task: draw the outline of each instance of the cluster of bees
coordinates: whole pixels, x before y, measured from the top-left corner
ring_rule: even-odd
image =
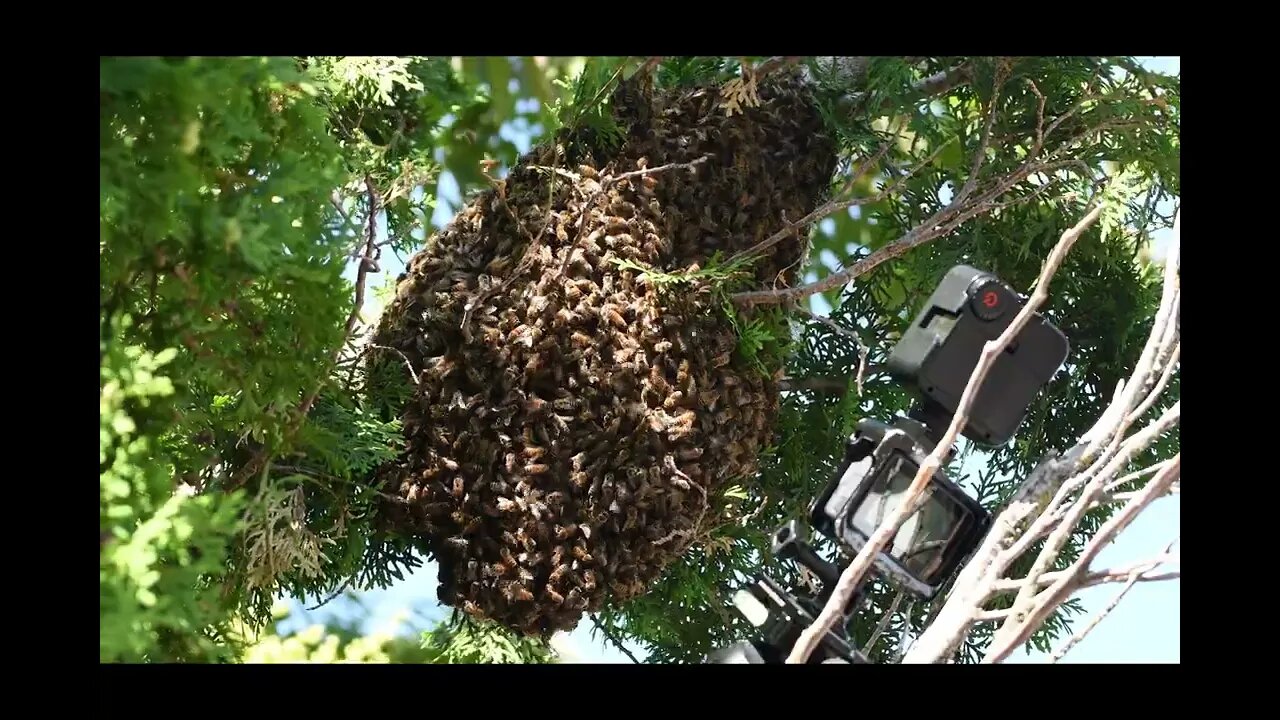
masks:
[[[770,443],[778,408],[777,380],[735,357],[738,339],[706,282],[659,286],[635,265],[673,274],[704,266],[714,253],[731,254],[759,242],[812,209],[828,187],[837,159],[806,88],[798,76],[783,74],[760,86],[761,106],[730,118],[720,111],[714,86],[641,93],[631,84],[614,94],[614,111],[629,131],[625,143],[602,162],[583,162],[565,147],[568,135],[525,155],[504,181],[473,199],[409,264],[374,339],[373,361],[413,367],[416,394],[402,416],[408,448],[398,462],[381,472],[387,519],[395,530],[426,538],[440,567],[440,601],[531,635],[575,627],[583,613],[638,595],[715,520],[712,504],[725,481],[755,472],[758,451]],[[791,281],[802,257],[803,229],[753,266],[757,288]]]

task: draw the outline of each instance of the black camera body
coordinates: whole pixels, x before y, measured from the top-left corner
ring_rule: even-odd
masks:
[[[884,519],[893,514],[919,469],[944,436],[986,343],[999,337],[1022,308],[1024,299],[993,275],[962,264],[949,270],[892,351],[887,368],[893,377],[916,390],[918,401],[907,416],[884,422],[866,417],[848,440],[840,468],[809,508],[809,522],[816,531],[836,541],[845,555],[857,554]],[[991,525],[991,515],[940,469],[934,473],[924,498],[873,563],[876,572],[919,598],[931,599],[952,579],[981,542]],[[735,596],[736,611],[757,629],[758,638],[710,653],[706,663],[781,663],[801,633],[819,615],[842,570],[819,556],[804,540],[800,523],[793,521],[776,532],[773,549],[775,558],[796,560],[821,579],[821,591],[791,593],[763,574]],[[1031,402],[1064,363],[1070,347],[1063,333],[1036,313],[992,365],[974,401],[961,434],[979,445],[996,446],[1009,442],[1023,421]],[[824,637],[809,662],[863,664],[869,660],[853,646],[843,629],[862,601],[860,590],[844,609],[844,620]]]
[[[1024,302],[1012,289],[992,275],[964,265],[951,268],[892,351],[887,365],[891,375],[919,391],[927,424],[945,430],[960,403],[961,397],[986,342],[998,339],[1020,310]],[[998,446],[1010,441],[1021,424],[1030,404],[1065,361],[1070,347],[1064,333],[1036,313],[993,364],[974,401],[962,434],[979,445]]]

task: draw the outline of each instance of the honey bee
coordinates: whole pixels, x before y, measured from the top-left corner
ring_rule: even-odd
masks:
[[[525,474],[530,475],[542,475],[548,473],[550,468],[547,464],[535,463],[533,464],[526,464],[524,467]]]
[[[566,564],[557,564],[554,570],[550,574],[548,580],[548,584],[559,584],[563,576],[570,571],[570,566]]]
[[[668,434],[673,439],[685,436],[692,432],[693,424],[696,418],[696,413],[691,410],[687,410],[674,417],[668,428]]]
[[[547,598],[557,605],[564,604],[565,598],[552,588],[551,584],[549,582],[544,588],[544,592]]]
[[[681,461],[691,461],[696,460],[702,456],[704,452],[704,449],[700,447],[695,447],[693,448],[685,448],[678,451],[677,455]]]

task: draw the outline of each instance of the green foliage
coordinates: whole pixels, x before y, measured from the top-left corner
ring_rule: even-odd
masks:
[[[171,348],[154,355],[137,345],[104,344],[101,370],[100,431],[100,661],[133,661],[220,657],[222,652],[215,637],[226,621],[217,608],[220,588],[210,580],[225,562],[227,538],[238,525],[239,498],[234,495],[194,496],[184,488],[174,489],[174,473],[156,436],[164,433],[165,403],[174,393],[173,381],[162,372],[178,353]],[[131,324],[126,315],[113,322],[112,335]]]
[[[105,424],[101,474],[103,623],[102,658],[139,660],[218,659],[224,653],[213,640],[232,612],[220,587],[237,522],[238,494],[187,495],[184,488],[217,486],[249,448],[286,448],[294,410],[328,372],[328,359],[341,340],[347,293],[341,274],[346,248],[326,235],[329,194],[341,177],[325,117],[312,100],[313,86],[292,61],[266,58],[107,58],[101,64],[100,236],[102,396],[104,415],[114,402],[110,439]]]
[[[739,68],[738,63],[719,57],[682,56],[669,58],[660,65],[657,71],[657,82],[662,87],[688,87],[715,82],[723,82],[731,79],[737,75]]]
[[[570,143],[586,141],[590,148],[607,152],[620,146],[626,137],[626,129],[619,124],[612,110],[612,91],[618,87],[628,64],[629,58],[593,57],[587,59],[583,67],[573,81],[559,80],[555,84],[569,93],[553,105],[553,113],[559,127],[553,125],[552,129],[563,128]]]
[[[278,602],[272,609],[272,625],[257,632],[247,625],[240,625],[241,639],[239,661],[246,663],[304,663],[447,664],[452,663],[523,664],[556,662],[555,654],[543,643],[513,636],[505,630],[486,625],[482,626],[453,617],[437,623],[418,638],[402,631],[405,617],[398,617],[390,627],[366,635],[359,627],[367,611],[356,598],[349,598],[359,611],[348,619],[314,623],[294,633],[282,633],[280,628],[292,619],[288,604]]]
[[[385,354],[374,363],[344,334],[353,296],[349,263],[363,253],[372,224],[380,252],[412,253],[429,235],[440,179],[447,171],[463,196],[488,183],[481,161],[510,167],[519,155],[513,128],[542,139],[562,130],[599,148],[618,144],[627,129],[612,116],[614,93],[641,58],[308,57],[304,58],[105,58],[100,71],[100,394],[101,660],[137,661],[548,662],[546,647],[455,616],[421,639],[362,635],[355,627],[329,626],[282,638],[270,628],[280,594],[323,601],[347,589],[384,588],[424,561],[418,542],[380,530],[370,475],[401,449],[398,409],[411,393],[400,358]],[[758,473],[716,498],[719,522],[647,595],[601,613],[601,623],[661,661],[691,661],[746,632],[725,600],[760,568],[786,583],[802,579],[768,555],[768,532],[799,513],[835,469],[844,439],[861,416],[885,417],[908,409],[910,395],[879,370],[908,319],[950,266],[961,261],[993,272],[1027,291],[1059,234],[1078,220],[1101,172],[1109,175],[1102,221],[1080,240],[1053,282],[1046,312],[1072,340],[1070,361],[1035,403],[1017,440],[995,450],[966,447],[948,472],[994,509],[1047,450],[1066,448],[1094,421],[1140,352],[1160,295],[1160,269],[1150,264],[1150,238],[1173,221],[1165,207],[1179,194],[1179,80],[1140,69],[1130,58],[1035,57],[1001,67],[995,58],[872,59],[860,87],[812,62],[820,105],[847,168],[889,149],[852,190],[867,198],[938,150],[938,155],[885,198],[836,215],[814,234],[805,280],[812,283],[884,246],[940,209],[970,178],[982,183],[1019,165],[1037,142],[1062,165],[1010,188],[1006,205],[823,296],[834,319],[870,347],[868,375],[857,392],[858,344],[827,326],[774,309],[741,312],[729,303],[746,266],[717,258],[691,274],[631,266],[662,292],[707,288],[739,336],[738,360],[768,373],[784,367],[794,389],[784,394],[777,438]],[[664,59],[654,81],[665,88],[723,81],[739,74],[739,57]],[[891,662],[935,608],[903,601],[870,653]],[[877,581],[850,630],[858,643],[867,643],[897,590]],[[926,103],[912,92],[920,80],[965,64],[971,79]],[[1078,605],[1056,614],[1030,644],[1042,650],[1065,635]],[[1110,510],[1093,512],[1058,563],[1067,563]],[[958,655],[974,661],[990,638],[990,626],[978,626]],[[993,109],[992,139],[976,180],[970,162]],[[1178,434],[1171,433],[1139,460],[1145,465],[1178,452]],[[1179,372],[1144,423],[1179,397]]]
[[[506,629],[487,622],[477,622],[458,613],[454,614],[431,630],[423,633],[422,644],[427,662],[439,664],[542,664],[554,662],[556,658],[552,650],[542,641],[515,635]]]

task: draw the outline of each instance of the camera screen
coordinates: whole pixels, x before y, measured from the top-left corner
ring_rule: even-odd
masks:
[[[920,508],[905,520],[886,553],[917,579],[930,584],[942,568],[946,550],[960,530],[966,515],[963,508],[947,495],[936,491],[932,482],[926,490],[926,498]],[[862,502],[854,509],[851,518],[854,528],[869,538],[886,518],[897,511],[917,472],[917,465],[895,455],[884,472],[878,473]]]

